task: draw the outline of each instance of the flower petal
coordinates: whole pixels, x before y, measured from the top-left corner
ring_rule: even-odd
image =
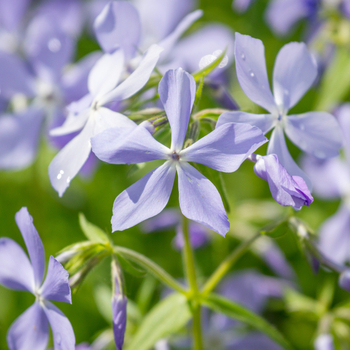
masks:
[[[34,106],[32,106],[20,113],[15,115],[3,115],[0,119],[0,169],[22,169],[31,165],[34,161],[37,154],[37,150],[40,137],[40,133],[44,115],[43,110]]]
[[[347,204],[343,203],[340,207],[335,214],[328,218],[322,225],[319,230],[319,247],[322,253],[327,257],[336,263],[343,265],[347,262],[350,262],[350,210]]]
[[[49,166],[49,175],[52,186],[58,193],[60,197],[61,197],[70,184],[70,182],[77,174],[88,158],[91,151],[91,146],[90,139],[93,135],[94,122],[93,118],[89,118],[88,122],[80,133],[73,139],[54,157]]]
[[[16,0],[12,1],[4,2],[2,0],[0,3],[0,20],[1,26],[5,29],[10,32],[14,32],[18,29],[30,3],[30,0]]]
[[[182,69],[180,68],[174,70],[169,70],[160,81],[158,90],[160,98],[166,112],[168,120],[170,124],[172,136],[171,139],[171,150],[179,152],[182,148],[188,126],[189,120],[195,97],[196,91],[196,84],[193,77]]]
[[[308,3],[304,0],[272,0],[269,4],[266,14],[266,19],[268,23],[272,29],[276,34],[282,35],[286,35],[299,20],[308,16],[309,13],[308,8]]]
[[[267,75],[265,58],[264,53],[264,46],[261,40],[255,39],[247,35],[242,35],[236,32],[235,37],[236,38],[235,51],[236,65],[237,77],[241,87],[247,96],[254,102],[272,113],[276,112],[277,108],[273,96],[271,92]]]
[[[119,49],[112,53],[105,53],[96,63],[92,69],[88,77],[88,88],[91,94],[95,98],[100,98],[108,93],[117,86],[121,75],[124,69],[124,54],[123,50]]]
[[[167,158],[167,154],[170,154],[170,150],[153,138],[153,136],[145,126],[150,125],[150,123],[146,121],[137,126],[108,129],[92,138],[91,142],[93,151],[98,158],[108,163],[117,164],[133,164]]]
[[[291,176],[299,176],[304,179],[307,186],[310,191],[312,190],[312,184],[309,178],[300,168],[295,162],[291,156],[288,149],[286,144],[282,127],[278,125],[272,133],[269,141],[267,154],[276,154],[279,161]]]
[[[130,97],[139,91],[148,81],[158,61],[160,54],[163,50],[162,48],[157,45],[152,45],[148,50],[142,59],[139,65],[132,74],[119,85],[114,89],[104,96],[99,99],[98,105],[101,106],[114,101],[120,101],[126,99]]]
[[[282,47],[277,56],[275,63],[273,75],[273,89],[275,98],[277,105],[282,106],[285,112],[294,106],[304,95],[310,88],[317,76],[317,67],[305,44],[303,43],[292,42]]]
[[[102,11],[97,17],[94,23],[94,28],[97,39],[100,45],[105,52],[110,53],[117,49],[122,49],[128,59],[132,58],[134,55],[137,47],[139,47],[139,42],[141,31],[141,24],[139,14],[138,12],[132,4],[127,2],[116,1],[114,2],[110,2],[104,7]]]
[[[181,216],[179,210],[174,208],[167,208],[158,215],[142,223],[142,231],[145,233],[149,233],[153,232],[164,231],[175,228],[180,222],[181,220]]]
[[[54,346],[54,350],[75,350],[75,338],[73,329],[68,319],[56,306],[46,300],[43,309],[46,315],[51,327],[53,335]]]
[[[41,306],[37,301],[32,306],[27,309],[24,313],[17,318],[10,328],[7,335],[7,342],[10,350],[25,350],[30,349],[41,350],[45,350],[49,339],[49,327],[47,318]]]
[[[288,116],[285,126],[285,131],[290,140],[304,151],[317,157],[318,158],[329,158],[337,156],[342,146],[342,135],[341,130],[337,121],[331,114],[324,112],[310,112],[299,115],[292,115]]]
[[[184,161],[200,163],[222,172],[232,172],[236,171],[245,159],[258,148],[268,140],[262,134],[261,130],[248,124],[238,123],[227,123],[217,128],[181,152],[181,157]]]
[[[350,103],[344,103],[335,111],[335,115],[339,123],[343,136],[345,154],[350,165]],[[350,7],[350,3],[349,1],[349,5]]]
[[[214,185],[191,165],[185,162],[184,162],[177,165],[179,196],[180,208],[184,216],[191,220],[198,222],[208,227],[223,236],[228,232],[230,225],[219,193]]]
[[[33,218],[29,213],[27,208],[23,207],[16,213],[15,218],[17,225],[20,230],[26,245],[33,268],[34,276],[36,287],[40,286],[42,282],[45,270],[45,253],[43,245],[40,237],[33,223]]]
[[[240,111],[234,111],[232,112],[225,112],[221,114],[217,122],[216,127],[217,128],[222,125],[226,123],[240,123],[249,124],[258,128],[265,134],[273,128],[276,118],[270,114],[253,114]]]
[[[35,285],[33,269],[27,256],[23,250],[16,242],[11,239],[7,238],[0,238],[0,284],[10,289],[17,290],[28,291],[34,293],[34,287]]]
[[[164,208],[168,202],[173,186],[175,175],[175,167],[169,162],[165,162],[164,164],[146,175],[138,181],[121,193],[116,199],[113,206],[112,231],[121,231],[131,227],[143,221],[160,213]]]
[[[41,288],[41,293],[42,297],[48,300],[71,303],[71,291],[68,280],[69,278],[69,274],[59,262],[52,256],[50,257],[47,274],[44,282]]]

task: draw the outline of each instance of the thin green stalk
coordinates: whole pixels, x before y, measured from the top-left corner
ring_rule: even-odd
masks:
[[[188,219],[183,216],[183,232],[184,240],[183,257],[185,273],[190,287],[189,295],[192,300],[193,327],[194,350],[203,350],[202,332],[201,325],[201,305],[196,300],[199,296],[199,291],[196,277],[194,256],[190,241],[188,225]]]
[[[144,268],[161,282],[167,285],[171,288],[183,294],[187,295],[187,291],[183,287],[182,285],[178,283],[175,279],[162,268],[151,260],[145,256],[130,249],[118,246],[114,246],[113,251],[117,254],[119,254],[125,258],[133,261],[139,265]]]
[[[250,246],[255,240],[261,236],[260,232],[248,240],[244,241],[224,260],[214,272],[208,280],[204,286],[202,290],[202,295],[206,296],[212,291],[231,268],[236,261],[247,251]]]

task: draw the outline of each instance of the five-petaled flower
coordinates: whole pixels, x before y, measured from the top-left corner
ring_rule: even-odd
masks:
[[[47,275],[42,284],[45,268],[45,256],[43,244],[28,212],[27,208],[23,207],[14,217],[24,239],[29,254],[30,262],[24,251],[16,242],[9,238],[0,238],[0,284],[11,289],[31,292],[36,298],[35,303],[22,314],[11,326],[7,335],[7,341],[10,350],[26,350],[30,349],[43,350],[47,348],[49,336],[49,323],[52,329],[55,350],[75,350],[75,337],[71,324],[64,314],[48,300],[71,303],[71,291],[68,282],[68,273],[54,257],[50,257]]]
[[[246,124],[227,123],[216,129],[187,148],[183,149],[184,142],[196,91],[195,79],[189,74],[180,68],[175,70],[169,70],[159,83],[159,95],[165,109],[172,132],[170,149],[153,138],[149,130],[150,124],[146,121],[135,128],[113,128],[105,131],[92,138],[92,148],[97,157],[104,161],[115,164],[132,164],[164,159],[165,163],[148,174],[120,194],[114,202],[112,222],[113,231],[127,229],[161,212],[168,202],[173,186],[176,172],[178,176],[180,208],[184,216],[206,226],[222,235],[226,234],[229,229],[229,222],[219,193],[214,185],[188,162],[200,163],[222,172],[235,172],[244,160],[267,140],[259,129]]]

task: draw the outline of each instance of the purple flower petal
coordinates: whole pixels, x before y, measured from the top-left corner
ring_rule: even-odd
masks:
[[[36,287],[40,286],[42,282],[45,270],[45,253],[43,245],[40,237],[33,223],[33,219],[25,206],[16,213],[15,218],[17,225],[20,230],[26,245],[32,265],[34,274],[34,278]]]
[[[247,335],[242,337],[238,340],[234,342],[234,344],[233,348],[239,350],[258,350],[256,349],[263,350],[284,350],[269,338],[263,334],[255,332],[252,332],[247,334]]]
[[[276,113],[277,109],[275,101],[270,89],[269,83],[267,75],[265,58],[264,53],[264,46],[261,40],[255,39],[247,35],[242,35],[236,32],[235,39],[236,37],[235,53],[237,77],[241,87],[247,96],[254,102],[272,113]]]
[[[105,52],[110,53],[117,49],[122,49],[128,59],[132,58],[135,54],[137,47],[139,47],[139,42],[141,31],[141,25],[138,12],[131,3],[119,1],[112,2],[109,2],[103,9],[94,22],[94,28],[97,39],[100,45]]]
[[[273,87],[274,95],[277,105],[280,105],[286,111],[293,107],[304,95],[311,87],[317,76],[317,67],[305,44],[293,42],[282,47],[276,58],[273,75]]]
[[[147,121],[137,126],[130,127],[114,128],[108,129],[92,138],[91,143],[93,151],[98,158],[108,163],[117,164],[133,164],[160,159],[166,159],[171,152],[169,149],[154,139],[152,135],[145,126],[152,125]]]
[[[335,112],[335,115],[338,121],[342,131],[343,135],[345,154],[349,163],[350,163],[350,103],[344,103],[346,104],[342,104]]]
[[[115,344],[117,350],[122,350],[123,345],[127,319],[127,298],[118,291],[116,289],[116,293],[113,295],[112,302],[113,324],[113,329]]]
[[[210,240],[208,229],[204,226],[195,222],[189,222],[189,230],[190,242],[193,249],[197,249],[207,244]],[[184,245],[184,238],[183,234],[182,227],[181,225],[177,225],[177,233],[173,240],[173,243],[177,249],[181,251],[183,249]]]
[[[80,133],[73,139],[54,157],[49,166],[49,175],[52,186],[58,193],[60,197],[61,197],[70,184],[70,182],[77,174],[88,158],[91,151],[91,146],[90,139],[93,135],[94,121],[91,117]]]
[[[221,114],[216,125],[216,128],[226,123],[242,123],[249,124],[258,128],[265,134],[272,129],[275,123],[275,117],[270,114],[253,114],[240,111],[235,111],[231,112],[226,112]]]
[[[51,327],[53,335],[54,347],[55,350],[75,350],[75,338],[73,329],[67,317],[54,305],[50,302],[46,301],[43,307],[43,309],[46,315]]]
[[[176,165],[178,176],[179,196],[180,208],[184,216],[191,220],[195,221],[208,227],[223,236],[228,232],[230,225],[219,193],[214,185],[191,165],[185,162]]]
[[[113,231],[121,231],[131,227],[143,221],[160,213],[164,208],[168,202],[173,186],[175,175],[175,168],[168,161],[161,166],[152,171],[121,193],[116,199],[113,206],[112,229]]]
[[[325,333],[320,335],[319,335],[314,342],[315,350],[335,350],[332,334]]]
[[[19,29],[19,27],[24,16],[30,3],[30,0],[15,0],[11,1],[0,1],[0,20],[1,26],[10,32],[14,32]]]
[[[245,159],[258,148],[263,144],[267,142],[260,129],[249,125],[240,123],[228,123],[219,127],[190,146],[181,152],[181,157],[184,161],[200,163],[219,171],[224,172],[232,172],[236,171]]]
[[[27,256],[21,247],[14,241],[8,238],[0,238],[0,284],[10,289],[18,290],[27,291],[34,293],[34,287],[35,285],[33,269]]]
[[[281,206],[291,206],[298,210],[304,205],[308,206],[314,201],[305,183],[302,178],[295,176],[293,178],[279,162],[278,157],[274,154],[270,154],[270,155],[262,157],[258,160],[254,167],[254,170],[257,175],[268,182],[272,196]]]
[[[335,214],[326,220],[320,228],[319,231],[319,247],[322,253],[326,255],[330,259],[339,264],[345,264],[346,262],[350,262],[350,210],[346,203],[343,203]]]
[[[319,158],[329,158],[337,156],[342,146],[342,136],[340,127],[335,118],[331,114],[324,112],[310,112],[305,114],[288,116],[286,120],[285,131],[291,141],[304,151]]]
[[[182,148],[186,134],[190,116],[195,97],[196,89],[194,78],[182,69],[180,68],[174,70],[169,70],[160,81],[158,90],[160,98],[166,112],[171,129],[171,150],[179,152]]]
[[[29,97],[34,96],[34,80],[24,62],[20,58],[15,55],[0,51],[0,85],[1,93],[2,97],[10,98],[17,93],[21,93]]]
[[[152,45],[148,50],[142,59],[139,65],[132,74],[114,89],[100,99],[99,106],[105,105],[110,102],[119,101],[126,99],[130,97],[140,90],[148,81],[158,61],[160,54],[163,49],[156,45]]]
[[[240,13],[242,13],[246,12],[253,2],[255,0],[233,0],[232,6],[234,10]]]
[[[49,337],[49,327],[47,318],[41,306],[37,301],[32,306],[27,309],[23,314],[19,316],[11,326],[7,334],[7,342],[10,350],[25,350],[29,349],[42,350],[46,349]]]
[[[37,149],[40,138],[40,134],[43,118],[43,110],[34,106],[32,106],[20,113],[15,115],[3,115],[0,119],[0,169],[22,169],[32,164],[37,154]]]
[[[71,292],[68,280],[69,278],[69,274],[57,260],[51,255],[50,257],[47,274],[44,282],[41,288],[41,296],[47,300],[49,300],[70,303],[71,305]]]
[[[167,230],[173,228],[178,225],[181,219],[181,216],[179,210],[174,208],[167,208],[161,213],[153,218],[149,219],[142,223],[142,231],[146,233],[149,233],[158,231]]]
[[[303,178],[309,189],[311,192],[312,186],[311,181],[307,175],[303,172],[295,162],[291,156],[288,150],[285,140],[284,136],[283,129],[278,125],[274,130],[271,135],[271,137],[268,146],[268,154],[276,154],[280,163],[287,171],[291,176],[298,176]]]
[[[307,1],[303,0],[272,0],[269,4],[266,14],[266,20],[274,32],[279,35],[286,35],[298,21],[308,16],[309,12],[309,9],[307,5]]]
[[[339,278],[339,286],[343,289],[349,292],[350,292],[350,269],[348,268],[342,272]]]
[[[123,50],[118,50],[110,54],[106,52],[96,63],[92,69],[88,77],[88,87],[91,94],[94,98],[98,98],[103,96],[109,92],[116,87],[119,81],[120,76],[124,69],[124,54]]]

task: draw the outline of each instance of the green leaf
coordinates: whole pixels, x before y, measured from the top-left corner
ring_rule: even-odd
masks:
[[[118,260],[119,263],[122,269],[126,271],[130,274],[136,277],[142,277],[146,275],[147,271],[143,269],[135,267],[133,264],[126,259],[120,254],[117,254]]]
[[[108,243],[109,241],[108,237],[104,231],[95,225],[89,222],[82,213],[79,213],[79,223],[82,230],[85,235],[89,240],[93,242],[104,243]]]
[[[206,166],[202,165],[198,163],[195,163],[194,166],[208,179],[214,184],[221,196],[226,212],[230,213],[230,206],[229,204],[227,192],[225,186],[221,173]]]
[[[208,75],[209,74],[220,64],[226,53],[226,48],[217,58],[216,60],[215,60],[210,64],[206,66],[202,69],[192,74],[196,82],[197,82],[202,78]]]
[[[293,349],[291,346],[279,332],[276,328],[263,319],[263,318],[238,304],[230,300],[215,294],[209,294],[202,302],[204,305],[217,312],[224,314],[229,317],[237,320],[247,324],[264,333],[281,346],[285,349],[291,350]]]
[[[320,91],[319,91],[315,109],[320,110],[330,111],[333,107],[339,104],[350,90],[350,52],[348,48],[344,47],[337,47],[334,58],[325,73],[321,83]]]
[[[125,348],[125,350],[146,350],[151,349],[158,340],[168,336],[177,332],[183,328],[191,318],[191,311],[187,299],[184,295],[177,293],[173,293],[159,303],[147,314],[130,343]]]

